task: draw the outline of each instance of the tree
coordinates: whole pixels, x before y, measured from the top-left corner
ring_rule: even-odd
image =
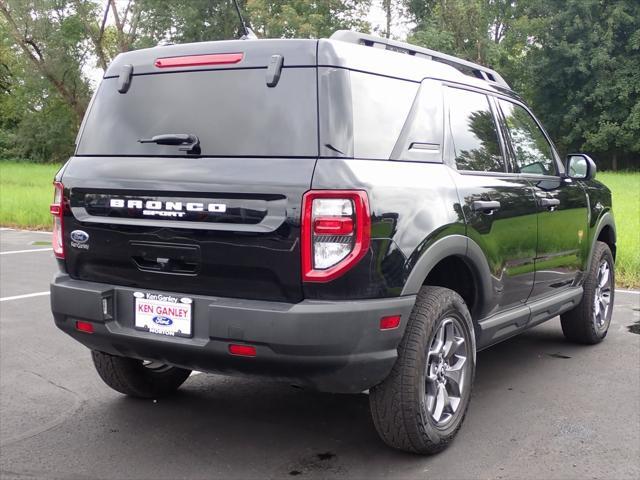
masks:
[[[39,73],[10,40],[5,23],[0,21],[0,158],[29,158],[35,161],[59,161],[69,156],[72,150],[75,133],[77,129],[77,116],[73,109],[65,102],[51,83]]]
[[[64,101],[76,115],[76,124],[80,121],[84,113],[90,94],[90,89],[81,72],[81,67],[85,62],[88,51],[83,41],[84,37],[83,25],[70,2],[59,0],[42,0],[38,2],[28,3],[17,1],[8,2],[0,0],[0,13],[3,19],[3,31],[13,40],[23,56],[43,78],[47,80]]]
[[[526,56],[527,82],[525,93],[558,141],[560,148],[566,152],[572,150],[585,151],[596,155],[601,163],[603,159],[610,160],[609,166],[615,169],[620,164],[637,167],[640,154],[640,3],[621,0],[603,2],[599,0],[568,0],[561,5],[549,0],[540,0],[530,5],[527,16],[539,19],[539,27],[535,32],[535,38]]]
[[[410,35],[410,41],[495,68],[500,71],[513,87],[530,103],[555,140],[561,152],[585,151],[599,157],[599,163],[615,168],[620,164],[639,167],[640,150],[640,2],[633,0],[569,0],[561,2],[553,0],[405,0],[405,7],[417,25]]]
[[[294,37],[311,38],[328,37],[337,29],[353,29],[369,32],[370,25],[364,19],[371,5],[371,0],[327,0],[321,1],[299,0],[247,0],[246,9],[252,26],[260,38],[289,38]]]

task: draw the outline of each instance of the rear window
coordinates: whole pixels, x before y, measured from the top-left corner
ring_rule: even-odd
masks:
[[[76,155],[187,156],[176,146],[137,142],[160,134],[191,134],[199,137],[202,156],[318,156],[317,123],[316,68],[285,68],[276,87],[270,88],[266,86],[265,69],[250,69],[195,71],[133,76],[129,90],[124,94],[118,93],[118,78],[105,78],[101,84],[85,123],[77,148]]]

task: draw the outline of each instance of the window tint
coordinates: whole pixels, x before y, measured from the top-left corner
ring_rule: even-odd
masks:
[[[203,156],[314,156],[318,155],[316,83],[316,70],[309,68],[285,68],[276,88],[266,86],[264,69],[237,69],[167,73],[148,75],[134,75],[128,93],[118,93],[117,78],[104,79],[97,93],[78,145],[77,155],[142,155],[165,156],[187,155],[177,146],[140,143],[139,139],[173,133],[192,134],[198,136]]]
[[[505,118],[515,158],[516,171],[523,173],[546,175],[556,175],[556,167],[551,147],[543,133],[531,115],[522,107],[507,101],[498,100]]]
[[[353,100],[354,155],[359,158],[365,158],[388,159],[396,142],[411,108],[418,89],[418,84],[411,82],[351,71],[351,93]]]
[[[486,95],[470,91],[448,88],[449,120],[455,151],[455,160],[458,169],[463,170],[505,172],[505,166],[500,147],[496,125]]]

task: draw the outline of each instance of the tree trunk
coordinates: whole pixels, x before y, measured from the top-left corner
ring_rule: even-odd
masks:
[[[385,10],[386,18],[386,29],[385,34],[386,38],[390,38],[390,34],[392,19],[392,8],[391,1],[393,0],[383,0],[383,9]]]
[[[612,156],[612,170],[617,172],[618,168],[617,153],[614,152]]]

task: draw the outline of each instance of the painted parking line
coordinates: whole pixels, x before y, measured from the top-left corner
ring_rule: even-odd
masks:
[[[42,296],[48,295],[50,294],[49,290],[44,292],[40,292],[28,294],[13,296],[6,297],[0,298],[0,302],[10,301],[14,300],[18,300],[28,298]]]
[[[54,249],[50,248],[38,248],[40,249],[36,249],[16,250],[12,251],[0,252],[0,255],[4,255],[15,254],[23,253],[38,252],[51,251]]]

